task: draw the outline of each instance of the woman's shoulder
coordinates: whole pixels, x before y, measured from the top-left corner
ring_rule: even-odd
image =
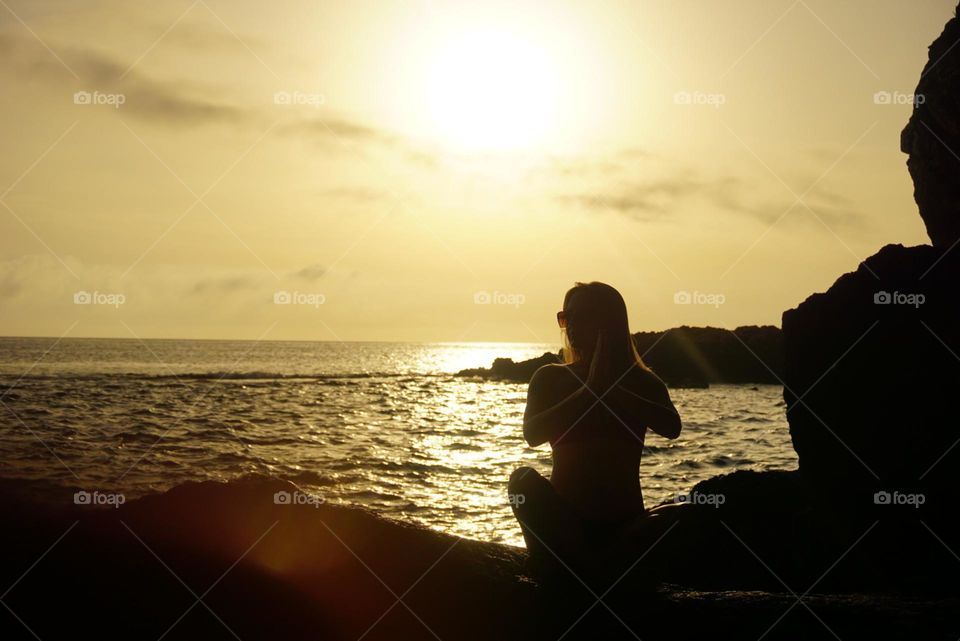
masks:
[[[548,363],[540,367],[534,372],[534,376],[542,376],[547,377],[556,376],[562,373],[569,376],[571,372],[575,373],[576,369],[575,364],[561,363]]]
[[[530,384],[546,384],[551,386],[562,385],[566,383],[577,384],[581,383],[583,379],[583,373],[578,373],[577,369],[570,364],[560,363],[550,363],[542,366],[536,370],[531,378]]]

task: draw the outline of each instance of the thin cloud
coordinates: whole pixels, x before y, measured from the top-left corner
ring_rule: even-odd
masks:
[[[397,137],[379,129],[348,121],[328,118],[306,118],[282,127],[280,132],[295,136],[314,140],[321,139],[374,142],[382,145],[391,146],[398,144]]]
[[[219,24],[208,24],[193,20],[185,19],[176,25],[175,29],[166,31],[170,24],[162,22],[155,22],[144,29],[154,33],[162,33],[166,32],[163,39],[165,43],[178,45],[203,52],[221,52],[246,51],[247,46],[257,51],[271,47],[271,43],[248,33],[243,34],[238,37]]]
[[[205,279],[198,282],[192,287],[192,292],[196,294],[223,293],[232,293],[240,291],[251,290],[256,289],[261,283],[263,279],[250,276],[242,275],[237,276],[231,276]]]
[[[318,264],[312,264],[314,265],[309,265],[299,270],[293,274],[295,277],[312,282],[320,279],[328,273],[326,268]]]
[[[611,191],[602,191],[560,196],[560,200],[573,203],[587,209],[608,210],[636,219],[648,220],[670,212],[684,199],[702,192],[704,184],[688,178],[676,178],[631,185]]]
[[[88,49],[71,49],[63,50],[63,56],[80,79],[70,91],[97,91],[105,93],[118,93],[124,95],[123,113],[157,123],[182,126],[189,125],[239,123],[249,120],[253,114],[248,110],[192,95],[172,83],[153,80],[135,72],[128,73],[128,66],[102,53]],[[35,81],[40,78],[51,89],[62,91],[66,70],[50,57],[49,53],[20,38],[0,33],[0,53],[9,60],[14,71]]]
[[[747,217],[766,225],[776,221],[793,206],[792,212],[808,212],[802,203],[794,204],[795,198],[789,194],[785,197],[761,199],[757,195],[772,187],[766,183],[756,183],[734,176],[703,178],[688,169],[676,169],[676,175],[642,182],[621,181],[614,179],[605,181],[613,187],[604,187],[602,178],[596,181],[598,189],[558,195],[557,200],[592,212],[617,214],[639,222],[663,221],[682,211],[688,211],[699,203],[704,203],[730,213]],[[818,186],[804,196],[803,202],[825,223],[832,226],[860,226],[864,215],[852,208],[848,199],[842,195]],[[610,171],[612,176],[622,175],[624,167],[618,166]]]
[[[393,196],[388,192],[383,190],[361,187],[336,187],[317,192],[320,197],[344,201],[350,201],[360,203],[365,203],[393,199]]]
[[[303,142],[323,145],[328,148],[334,148],[353,145],[364,145],[377,147],[398,154],[406,160],[433,169],[438,165],[436,155],[429,150],[417,145],[407,138],[387,130],[370,126],[353,121],[332,117],[307,117],[285,125],[279,128],[279,132]]]
[[[273,104],[273,95],[265,95],[263,104],[251,107],[212,100],[200,90],[187,91],[184,84],[155,80],[103,53],[89,49],[65,48],[62,55],[81,79],[77,82],[70,78],[73,88],[69,91],[95,91],[124,94],[125,99],[121,113],[159,125],[173,127],[221,125],[262,129],[277,117],[275,111],[286,107]],[[428,162],[429,155],[414,149],[401,137],[391,132],[334,116],[319,118],[314,116],[302,117],[295,111],[289,111],[297,120],[278,128],[289,135],[313,141],[337,141],[342,143],[373,144],[398,150],[421,162]],[[40,79],[49,89],[62,91],[67,71],[44,50],[34,43],[13,35],[0,33],[0,52],[16,73],[33,81]],[[211,88],[208,95],[217,95],[218,90]]]

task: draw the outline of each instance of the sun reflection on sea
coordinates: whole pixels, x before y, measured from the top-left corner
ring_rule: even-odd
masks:
[[[490,366],[496,358],[511,358],[516,361],[524,360],[537,357],[548,351],[555,352],[559,349],[558,345],[538,343],[441,343],[433,344],[420,358],[419,369],[426,371],[455,372],[466,369]]]

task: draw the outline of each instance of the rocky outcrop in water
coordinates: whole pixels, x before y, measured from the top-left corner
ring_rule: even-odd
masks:
[[[636,345],[645,362],[671,387],[705,387],[709,384],[779,384],[783,362],[781,329],[773,326],[745,326],[731,330],[708,327],[701,328],[684,326],[660,332],[641,332],[633,335]]]
[[[645,362],[670,387],[707,387],[712,383],[749,384],[779,384],[783,360],[781,331],[773,326],[746,326],[733,330],[684,326],[660,332],[641,332],[633,335],[634,341]],[[527,383],[537,369],[546,364],[560,362],[559,354],[546,353],[537,358],[519,362],[506,358],[497,358],[491,368],[466,369],[458,372],[457,376],[476,376],[496,380]]]
[[[513,382],[528,383],[536,370],[545,365],[561,362],[560,355],[553,353],[547,352],[537,358],[516,362],[509,358],[496,358],[490,368],[479,368],[465,369],[458,372],[456,376],[474,377]]]

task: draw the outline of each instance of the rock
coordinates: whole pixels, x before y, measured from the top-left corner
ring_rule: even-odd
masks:
[[[542,366],[561,362],[560,355],[553,353],[547,352],[539,357],[515,363],[511,358],[495,358],[491,368],[477,368],[461,370],[455,375],[469,377],[479,377],[496,380],[525,383],[529,382],[534,372]]]
[[[0,633],[4,639],[100,638],[277,639],[377,640],[382,639],[532,640],[579,639],[701,639],[722,629],[724,638],[832,639],[831,631],[842,638],[939,639],[955,634],[957,601],[857,594],[808,596],[801,607],[792,593],[749,590],[692,590],[670,584],[651,596],[632,593],[625,579],[607,593],[593,595],[573,578],[568,592],[539,586],[522,576],[522,549],[471,541],[384,519],[367,510],[322,504],[276,504],[274,493],[298,491],[295,485],[279,480],[253,479],[244,481],[191,483],[128,503],[118,509],[77,508],[43,509],[34,501],[14,501],[0,493],[0,574],[7,587]],[[688,560],[708,562],[725,545],[719,542],[684,551]],[[756,497],[757,487],[786,488],[791,482],[783,476],[764,484],[751,483],[743,498]],[[771,577],[756,559],[748,557],[759,572]]]
[[[960,37],[960,19],[955,17],[947,23],[943,32],[930,46],[928,59],[915,92],[915,109],[902,137],[902,150],[909,155],[908,166],[914,182],[915,198],[928,233],[934,246],[946,249],[960,242],[960,160],[956,159],[960,151],[960,48],[955,46]]]
[[[660,332],[641,332],[633,335],[634,341],[645,362],[670,388],[706,388],[712,383],[740,384],[744,383],[779,384],[782,371],[782,340],[779,328],[771,326],[748,326],[730,330],[709,327],[701,328],[684,326]],[[526,383],[537,369],[545,364],[562,362],[558,354],[546,353],[539,357],[517,363],[507,358],[497,358],[491,368],[462,369],[457,375]]]
[[[322,504],[275,503],[275,493],[300,491],[294,484],[269,478],[242,481],[190,483],[110,509],[71,506],[45,512],[34,502],[1,501],[0,564],[4,586],[11,586],[37,559],[43,558],[3,600],[41,638],[160,638],[168,629],[172,638],[311,639],[434,639],[428,628],[443,638],[485,639],[532,634],[532,627],[497,614],[532,607],[533,586],[516,579],[522,568],[523,550],[463,539],[387,519],[364,509]],[[34,638],[11,616],[0,619],[0,638]],[[194,603],[202,595],[204,606]]]
[[[820,510],[825,532],[833,529],[840,538],[860,535],[870,523],[882,523],[870,539],[892,575],[924,581],[933,569],[923,551],[940,546],[936,538],[959,550],[960,540],[953,516],[960,485],[960,432],[955,401],[960,369],[960,299],[956,285],[960,280],[960,253],[928,246],[908,247],[889,245],[860,265],[857,271],[840,277],[827,292],[814,295],[782,316],[786,366],[784,395],[792,440],[799,458],[799,468],[811,502]],[[896,555],[899,549],[910,549],[909,556]]]
[[[641,332],[633,335],[636,345],[645,362],[671,387],[705,387],[712,383],[742,384],[749,383],[778,384],[782,369],[782,341],[779,328],[771,326],[745,326],[731,330],[707,327],[703,328],[684,326],[660,332]]]
[[[688,503],[698,506],[689,510],[663,542],[673,554],[661,580],[699,590],[725,590],[776,591],[783,588],[782,580],[792,587],[803,585],[807,573],[798,557],[797,541],[802,538],[797,530],[799,517],[808,507],[797,470],[760,472],[741,470],[698,483],[686,497]],[[830,587],[840,591],[849,590],[851,586],[836,582]],[[834,559],[830,559],[821,568],[825,569]]]
[[[807,499],[812,536],[822,548],[851,549],[862,561],[859,579],[882,589],[921,590],[956,589],[955,573],[943,573],[942,550],[960,549],[960,522],[954,515],[960,482],[960,426],[954,401],[960,373],[960,252],[951,252],[960,240],[960,163],[954,150],[960,147],[960,21],[955,16],[930,48],[929,57],[917,88],[914,112],[900,140],[915,187],[915,198],[933,246],[888,245],[862,263],[856,271],[840,277],[826,293],[816,294],[783,315],[785,401],[790,430]]]

